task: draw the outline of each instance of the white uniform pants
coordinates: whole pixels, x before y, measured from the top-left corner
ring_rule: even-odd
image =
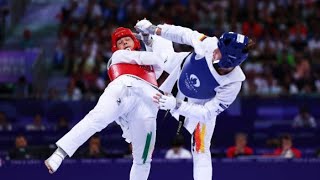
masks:
[[[71,157],[77,149],[93,135],[106,127],[121,116],[125,117],[127,121],[128,129],[124,129],[129,136],[133,147],[133,165],[130,174],[130,180],[147,180],[149,174],[150,168],[151,157],[154,147],[156,135],[156,120],[158,109],[155,103],[152,102],[152,96],[158,92],[157,90],[142,80],[126,76],[121,76],[109,84],[102,95],[94,108],[77,124],[65,135],[56,143],[62,149]]]
[[[194,180],[212,180],[212,164],[210,148],[211,144],[211,140],[213,133],[216,119],[213,119],[215,120],[205,123],[198,123],[194,132],[192,135],[191,142],[192,146],[193,162],[193,172]]]
[[[210,148],[211,144],[211,141],[215,126],[216,122],[216,117],[213,117],[215,118],[205,123],[197,123],[197,119],[186,118],[184,125],[185,128],[192,134],[191,141],[191,150],[193,157],[193,174],[194,180],[212,180],[212,164]],[[189,98],[188,101],[191,102],[199,104],[204,104],[206,101],[201,100],[197,100]],[[174,115],[178,118],[177,114]]]

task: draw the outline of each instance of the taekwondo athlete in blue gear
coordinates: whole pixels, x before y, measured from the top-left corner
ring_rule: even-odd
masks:
[[[164,66],[164,70],[170,74],[160,88],[164,91],[170,92],[177,81],[179,91],[176,99],[171,95],[165,95],[157,94],[154,99],[159,105],[159,109],[170,110],[173,116],[182,115],[186,117],[184,126],[192,135],[192,150],[194,166],[193,171],[194,180],[212,180],[212,169],[210,148],[212,135],[214,130],[216,120],[216,116],[229,107],[236,98],[240,91],[242,82],[245,80],[245,76],[239,65],[247,59],[249,47],[255,43],[244,35],[231,32],[224,33],[219,39],[216,37],[209,37],[203,34],[184,27],[164,24],[156,26],[147,20],[141,20],[136,24],[135,28],[139,31],[145,34],[155,34],[176,43],[191,45],[195,51],[191,53],[185,52],[178,53],[174,52],[167,54],[167,61]],[[188,98],[188,102],[181,99]],[[157,51],[154,47],[152,51]],[[154,37],[154,41],[158,40]]]

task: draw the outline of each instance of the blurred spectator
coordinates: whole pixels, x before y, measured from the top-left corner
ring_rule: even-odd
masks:
[[[137,20],[147,16],[150,21],[156,23],[165,23],[181,25],[204,32],[208,35],[214,35],[218,37],[225,31],[233,31],[240,32],[256,39],[258,47],[252,54],[250,61],[246,62],[243,67],[255,60],[259,67],[259,72],[254,72],[244,83],[242,94],[252,96],[268,96],[319,93],[319,83],[315,84],[316,80],[308,72],[317,72],[318,57],[317,53],[320,48],[320,38],[318,16],[320,10],[319,1],[308,1],[308,3],[301,3],[297,1],[254,1],[246,4],[246,1],[203,1],[199,2],[193,1],[118,1],[96,0],[71,0],[66,2],[58,16],[60,20],[60,25],[57,32],[58,36],[54,49],[49,49],[53,53],[51,70],[65,73],[67,77],[71,78],[75,75],[79,76],[76,87],[71,85],[63,96],[65,101],[84,99],[95,100],[103,90],[106,70],[104,60],[109,58],[111,54],[110,47],[110,34],[116,26],[133,27]],[[24,47],[33,47],[35,34],[29,28],[23,29],[22,42]],[[8,12],[8,0],[1,0],[0,5],[0,27]],[[174,43],[175,51],[189,51],[190,47]],[[308,57],[308,62],[300,62],[301,59],[295,57],[297,52],[301,53],[303,57]],[[252,74],[251,70],[244,69],[245,75]],[[273,71],[271,77],[268,71],[268,65]],[[3,33],[4,28],[0,28],[0,40]],[[1,13],[1,9],[5,9],[5,13]],[[296,72],[292,71],[296,65]],[[178,14],[184,14],[183,18]],[[83,84],[79,86],[79,80]],[[38,92],[34,88],[32,92]]]
[[[320,32],[316,32],[316,34],[312,37],[311,38],[308,42],[308,47],[311,52],[311,53],[317,50],[318,52],[320,49]]]
[[[37,113],[34,117],[32,124],[27,125],[26,128],[27,131],[45,131],[46,129],[44,125],[43,126],[42,118],[41,114]]]
[[[271,138],[268,138],[266,141],[266,146],[269,148],[274,148],[272,149],[277,148],[281,146],[281,142],[280,142],[279,138],[273,138],[275,137]]]
[[[307,90],[306,91],[305,86],[308,85],[314,86],[314,82],[312,75],[311,65],[308,59],[300,57],[299,61],[296,66],[296,69],[293,75],[295,81],[300,91],[308,94],[308,93],[312,92],[314,87],[310,87],[313,89]]]
[[[25,30],[24,28],[23,34],[23,38],[21,44],[22,47],[27,49],[28,48],[32,48],[34,45],[34,43],[32,39],[32,34],[31,29],[30,31],[27,27]]]
[[[32,154],[30,149],[28,145],[28,142],[25,136],[23,135],[17,135],[15,139],[15,147],[10,151],[9,155],[10,159],[29,159],[33,156],[30,155]]]
[[[273,155],[285,158],[301,158],[301,151],[293,147],[292,137],[290,135],[286,134],[281,137],[281,147],[276,149],[273,153]]]
[[[55,130],[61,132],[68,132],[69,130],[69,122],[67,118],[63,116],[59,118],[56,125]]]
[[[10,131],[12,130],[12,126],[8,120],[5,113],[0,111],[0,131]]]
[[[80,90],[76,85],[74,81],[70,81],[70,82],[67,87],[67,92],[63,95],[62,100],[65,101],[77,101],[81,100],[82,96],[82,94]]]
[[[8,21],[7,23],[8,19],[7,18],[9,14],[9,9],[8,0],[0,0],[0,46],[3,40],[4,40],[5,34],[7,30],[8,26],[7,28]]]
[[[282,85],[283,87],[282,95],[293,95],[298,94],[299,91],[297,86],[293,81],[293,77],[289,74],[285,74],[284,76]]]
[[[97,135],[93,135],[89,140],[89,146],[81,153],[83,158],[88,158],[92,159],[99,158],[105,158],[107,157],[107,153],[105,151],[102,147],[101,144],[101,140],[99,136]]]
[[[316,128],[317,126],[315,119],[310,113],[308,107],[304,106],[303,106],[301,107],[300,108],[299,113],[294,119],[292,125],[292,127],[297,128]]]
[[[250,15],[249,19],[248,20],[243,22],[242,27],[242,33],[245,35],[250,36],[248,37],[259,39],[261,36],[263,32],[263,28],[259,22],[257,21],[253,15]]]
[[[315,75],[317,76],[317,78],[315,82],[316,90],[317,88],[317,93],[320,93],[320,73],[319,73]]]
[[[181,135],[179,135],[175,137],[172,143],[171,149],[170,149],[166,152],[165,157],[167,159],[191,159],[192,157],[191,152],[184,148],[184,137]]]
[[[27,81],[25,77],[24,76],[20,76],[15,86],[15,88],[14,93],[16,98],[28,98],[30,93],[30,86]]]
[[[297,39],[305,40],[307,36],[308,30],[304,22],[300,20],[299,21],[297,18],[293,20],[296,21],[293,26],[289,29],[289,37],[290,41],[297,41]]]
[[[59,42],[58,43],[56,46],[54,53],[53,64],[53,68],[58,69],[56,70],[60,70],[64,68],[65,58],[64,50],[65,51],[63,48],[62,42],[63,41]]]
[[[316,153],[316,157],[319,158],[320,158],[320,149],[318,149]]]
[[[106,65],[104,60],[109,58],[111,54],[110,47],[110,34],[116,26],[122,26],[133,27],[137,20],[149,15],[148,19],[155,23],[167,23],[185,26],[201,31],[209,35],[215,35],[219,37],[223,31],[232,31],[241,32],[256,39],[259,49],[252,54],[261,68],[261,72],[255,72],[252,78],[244,82],[243,94],[252,96],[257,95],[267,96],[272,95],[282,95],[315,92],[314,84],[311,77],[302,77],[302,86],[299,85],[299,91],[296,91],[297,81],[284,81],[283,74],[293,77],[293,73],[284,68],[283,63],[289,63],[291,70],[295,63],[294,53],[301,51],[305,57],[319,49],[319,25],[315,15],[320,9],[315,0],[308,3],[302,3],[296,6],[295,1],[278,2],[272,1],[255,1],[246,5],[245,1],[204,1],[200,3],[193,1],[176,1],[172,2],[166,1],[130,1],[84,0],[71,1],[66,2],[58,16],[61,21],[57,32],[58,36],[53,53],[53,60],[52,67],[53,71],[63,72],[70,78],[78,76],[76,87],[70,85],[63,97],[64,101],[84,99],[95,100],[104,89]],[[33,35],[30,29],[24,29],[23,34],[24,46],[32,46]],[[278,72],[286,72],[278,76],[270,76],[268,71],[265,67],[271,64],[271,68]],[[175,50],[180,51],[191,48],[187,46],[182,46],[175,43]],[[299,72],[295,72],[295,76],[300,80],[301,67],[297,67]],[[315,58],[311,58],[309,62],[315,62]],[[247,76],[251,71],[244,70]],[[315,71],[312,65],[310,71]],[[183,18],[178,14],[185,14]],[[296,10],[298,6],[302,11]],[[241,11],[235,10],[240,7]],[[244,65],[252,62],[248,61]]]
[[[48,90],[48,95],[47,99],[49,100],[56,101],[54,100],[59,100],[60,99],[59,94],[56,88],[53,87]]]
[[[226,155],[228,158],[232,158],[241,156],[245,156],[252,155],[253,153],[253,149],[248,146],[247,145],[247,135],[243,133],[239,133],[235,135],[235,145],[228,148],[226,154]]]

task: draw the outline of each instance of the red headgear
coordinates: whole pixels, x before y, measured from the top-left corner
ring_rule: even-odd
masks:
[[[126,37],[127,36],[132,38],[134,42],[134,46],[133,49],[135,50],[139,50],[141,48],[139,40],[135,37],[130,29],[122,27],[120,27],[116,29],[112,34],[112,52],[114,52],[118,50],[116,41],[123,37]]]

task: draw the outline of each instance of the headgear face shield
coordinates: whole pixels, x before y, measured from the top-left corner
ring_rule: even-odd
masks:
[[[220,51],[222,56],[219,62],[218,63],[219,67],[226,68],[235,67],[239,65],[246,60],[248,56],[248,52],[245,48],[249,41],[248,37],[241,34],[239,34],[231,32],[228,32],[223,34],[220,38],[218,43],[218,47]]]
[[[112,52],[114,52],[120,49],[117,46],[117,41],[122,38],[125,37],[130,37],[134,41],[134,45],[133,49],[135,50],[139,50],[141,47],[139,40],[136,38],[130,29],[122,27],[118,27],[112,34],[112,48],[111,46]]]

